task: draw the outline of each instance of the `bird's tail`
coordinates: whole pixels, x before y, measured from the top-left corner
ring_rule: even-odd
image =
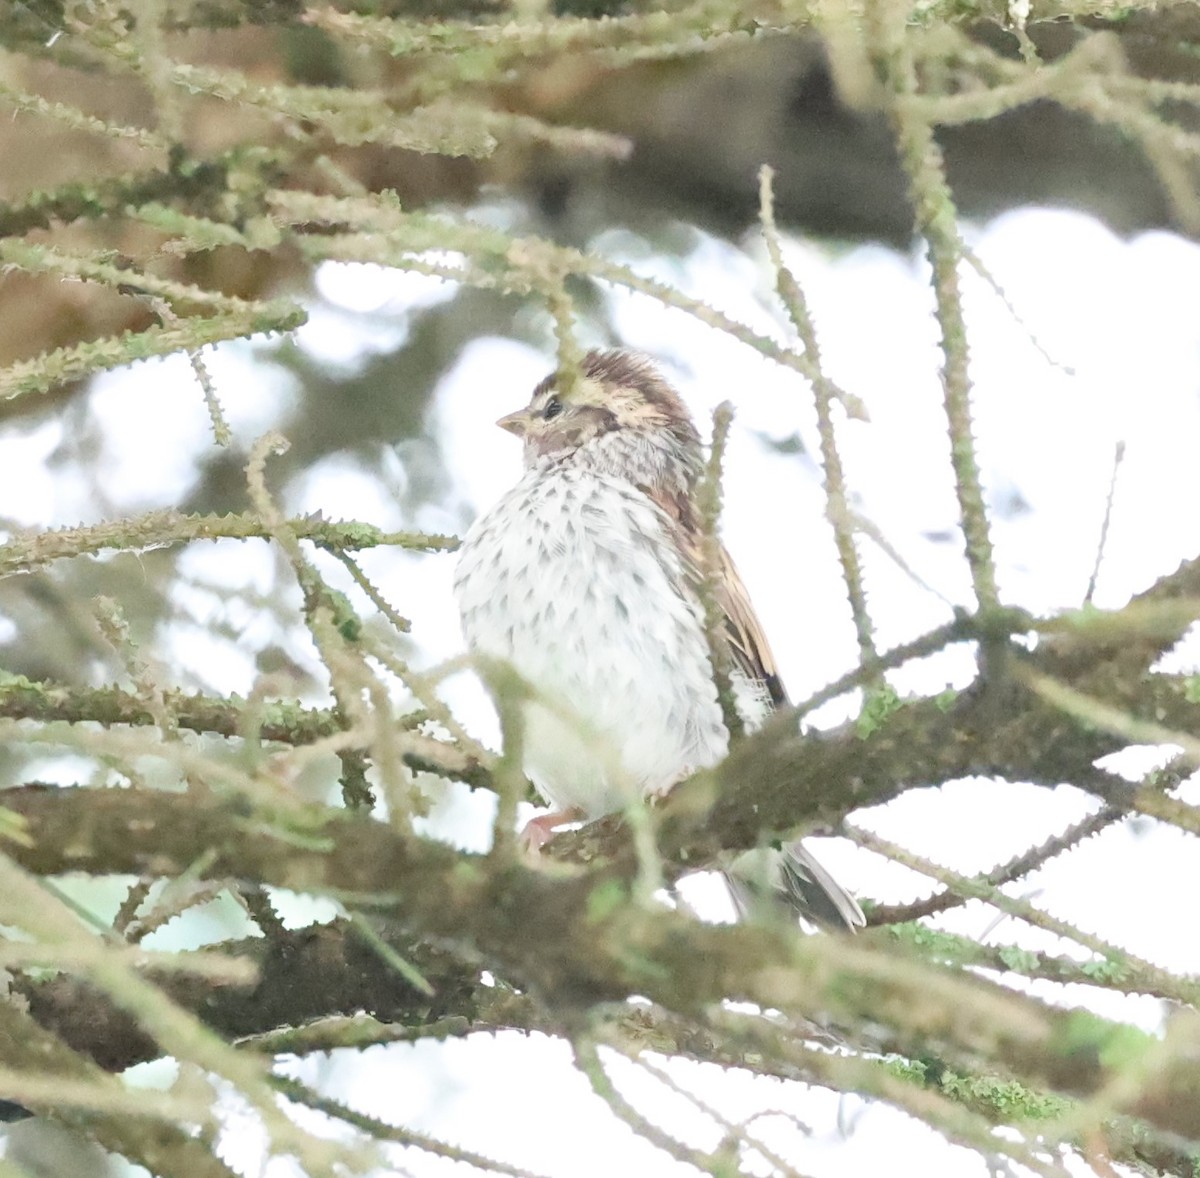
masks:
[[[725,876],[739,914],[746,918],[765,895],[783,901],[801,917],[832,931],[853,931],[865,925],[865,917],[857,902],[829,873],[798,839],[778,850],[766,848],[741,853],[725,870]]]

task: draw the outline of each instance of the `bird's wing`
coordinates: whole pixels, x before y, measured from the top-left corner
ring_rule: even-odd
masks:
[[[735,664],[747,678],[763,683],[774,707],[785,706],[789,701],[767,638],[755,611],[748,591],[724,545],[718,545],[718,566],[711,582],[716,602],[723,615],[725,635]],[[690,497],[660,488],[643,486],[642,490],[666,515],[671,522],[674,539],[694,588],[698,587],[704,575],[703,532],[698,514]]]
[[[788,699],[774,657],[745,585],[724,545],[719,547],[719,568],[714,587],[717,602],[724,615],[726,633],[735,662],[748,677],[764,683],[774,706],[786,706]]]
[[[777,849],[764,847],[738,854],[723,871],[740,914],[751,912],[756,898],[765,894],[778,898],[804,918],[830,929],[852,931],[865,925],[865,918],[857,902],[822,866],[798,839]],[[744,584],[726,548],[718,546],[719,563],[712,590],[724,619],[724,629],[735,664],[749,678],[764,684],[775,707],[785,706],[788,701],[771,648]],[[696,513],[689,500],[647,488],[642,488],[669,517],[686,572],[698,584],[703,574],[703,536]]]

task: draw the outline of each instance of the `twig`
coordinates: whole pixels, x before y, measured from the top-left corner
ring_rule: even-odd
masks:
[[[968,878],[934,863],[902,846],[855,825],[844,824],[843,833],[859,845],[941,882],[952,890],[970,899],[977,899],[1021,920],[1078,944],[1127,971],[1128,989],[1136,991],[1140,977],[1156,992],[1189,1004],[1200,1002],[1200,980],[1179,977],[1131,954],[1126,950],[1037,908],[1025,901],[1008,895],[987,883],[983,877]]]
[[[362,628],[347,599],[329,588],[303,552],[298,539],[275,504],[266,486],[265,467],[269,456],[285,452],[289,443],[278,433],[267,433],[255,443],[246,467],[247,488],[254,507],[262,523],[288,559],[305,599],[304,618],[328,673],[338,715],[346,729],[355,726],[371,729],[371,722],[362,699],[363,690],[370,692],[376,716],[384,715],[385,724],[374,724],[376,739],[391,740],[390,707],[384,690],[370,690],[380,685],[353,644]],[[342,757],[344,771],[341,779],[344,800],[348,806],[370,808],[374,799],[366,780],[361,755],[346,751]],[[402,796],[395,778],[387,775],[383,782],[388,789],[389,819],[402,829],[408,829],[410,821],[410,801]]]
[[[774,216],[773,169],[763,164],[759,174],[760,221],[769,256],[776,274],[776,289],[804,346],[809,363],[817,413],[827,517],[834,533],[835,544],[852,613],[862,664],[874,660],[877,654],[863,585],[861,565],[855,543],[853,523],[846,495],[845,477],[833,417],[833,405],[838,398],[822,367],[818,340],[803,289],[785,264]]]
[[[1088,583],[1084,598],[1084,606],[1091,605],[1097,584],[1107,545],[1119,472],[1125,453],[1125,441],[1120,439],[1115,446],[1111,477],[1106,498],[1105,509],[1098,541],[1095,562]]]
[[[760,1139],[749,1135],[749,1125],[753,1120],[773,1116],[787,1119],[793,1126],[803,1129],[792,1113],[779,1110],[761,1110],[753,1114],[741,1125],[731,1121],[709,1102],[705,1100],[676,1080],[664,1066],[646,1058],[642,1052],[631,1052],[617,1044],[609,1042],[609,1047],[622,1053],[636,1066],[653,1076],[670,1091],[684,1099],[721,1128],[725,1136],[723,1147],[737,1144],[760,1154],[781,1175],[790,1175],[801,1178],[800,1172]]]
[[[129,552],[203,540],[260,538],[269,540],[271,533],[260,518],[252,514],[191,515],[169,510],[152,512],[117,521],[17,536],[0,546],[0,577],[32,570],[56,560],[94,554],[109,548]],[[336,522],[316,517],[288,518],[287,528],[300,539],[310,540],[332,551],[394,546],[427,551],[453,551],[459,543],[456,537],[410,532],[385,533],[372,525],[352,521]]]
[[[957,269],[965,254],[957,228],[957,212],[946,180],[943,156],[927,114],[911,100],[920,96],[917,65],[901,12],[881,3],[869,7],[874,19],[873,35],[877,53],[893,92],[890,110],[904,167],[909,179],[918,228],[926,239],[942,340],[944,409],[950,437],[950,452],[966,555],[979,608],[985,615],[995,611],[999,604],[989,520],[984,501],[974,439],[970,400],[969,352]],[[994,642],[983,644],[984,659],[1004,648]]]
[[[722,567],[722,555],[718,533],[722,499],[721,477],[724,452],[733,415],[732,405],[725,401],[714,410],[712,441],[709,458],[696,494],[702,528],[701,547],[702,575],[699,586],[714,681],[723,718],[731,743],[744,735],[745,725],[738,707],[732,680],[732,654],[726,630],[727,621],[719,602],[718,589]]]
[[[715,1178],[723,1178],[729,1171],[728,1159],[687,1146],[642,1114],[618,1092],[604,1066],[595,1042],[589,1036],[577,1035],[570,1039],[576,1065],[588,1081],[593,1091],[615,1115],[643,1139],[675,1160],[689,1164]]]
[[[1117,806],[1105,805],[1095,813],[1046,840],[1041,846],[1030,848],[979,878],[990,887],[998,887],[1030,873],[1049,860],[1063,853],[1128,815]],[[948,889],[907,905],[875,906],[868,915],[868,926],[896,924],[915,920],[966,904],[971,897]]]
[[[378,1141],[391,1141],[486,1172],[506,1175],[510,1178],[538,1178],[537,1172],[496,1160],[408,1128],[392,1125],[380,1119],[356,1111],[339,1101],[324,1095],[295,1079],[277,1075],[272,1077],[272,1085],[290,1101],[303,1105],[358,1129]]]

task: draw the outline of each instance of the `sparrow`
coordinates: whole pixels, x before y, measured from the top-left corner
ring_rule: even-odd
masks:
[[[637,798],[661,795],[687,776],[722,760],[730,739],[718,698],[701,600],[703,531],[696,495],[704,464],[700,437],[681,398],[647,358],[627,351],[589,351],[574,383],[553,374],[538,384],[527,407],[496,422],[524,441],[524,476],[466,533],[453,584],[469,651],[511,665],[528,687],[521,705],[523,771],[554,810],[529,823],[523,835],[531,849],[541,845],[557,826],[622,810]],[[785,899],[802,917],[828,928],[853,930],[866,922],[857,903],[798,841],[781,848],[744,851],[723,868],[737,908],[744,915],[762,893]],[[724,617],[736,704],[748,731],[788,700],[768,643],[734,563],[722,546],[714,593]]]

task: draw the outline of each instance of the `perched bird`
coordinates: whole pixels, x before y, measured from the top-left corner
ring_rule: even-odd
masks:
[[[723,758],[730,738],[718,700],[700,596],[702,527],[695,497],[702,470],[701,440],[682,401],[649,361],[626,351],[589,352],[580,379],[569,389],[553,375],[539,383],[528,406],[496,423],[524,440],[525,475],[467,532],[455,575],[455,591],[469,649],[510,664],[533,689],[523,711],[524,770],[555,812],[532,820],[524,834],[532,847],[545,841],[556,826],[621,810],[635,797],[663,794],[684,777]],[[856,902],[797,841],[781,850],[745,851],[724,868],[739,910],[745,911],[758,891],[782,895],[805,917],[828,927],[853,929],[865,920]],[[757,727],[786,698],[769,646],[733,562],[723,548],[716,598],[725,617],[737,706],[748,728]]]

